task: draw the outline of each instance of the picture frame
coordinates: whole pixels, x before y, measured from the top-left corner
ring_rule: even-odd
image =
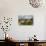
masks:
[[[33,25],[33,16],[31,15],[25,15],[21,16],[22,15],[18,16],[18,24],[21,25]]]

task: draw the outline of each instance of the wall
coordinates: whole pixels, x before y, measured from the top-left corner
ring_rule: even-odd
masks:
[[[36,8],[31,7],[28,0],[0,0],[0,17],[6,16],[7,17],[13,17],[13,20],[12,25],[10,31],[7,32],[9,33],[18,40],[26,40],[30,38],[28,37],[32,37],[35,33],[36,34],[38,39],[40,40],[44,40],[45,38],[45,33],[46,35],[45,31],[45,27],[44,29],[45,25],[45,20],[44,22],[46,13],[44,12],[46,12],[46,8],[44,8],[45,6],[44,7]],[[19,26],[18,24],[18,20],[17,22],[18,18],[19,15],[33,15],[34,20],[34,24],[30,26]],[[1,39],[2,39],[2,35],[0,38]],[[2,32],[1,30],[1,32],[0,35]]]

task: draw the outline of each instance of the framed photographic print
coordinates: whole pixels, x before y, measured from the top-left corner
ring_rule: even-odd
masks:
[[[23,16],[18,16],[18,24],[21,25],[33,25],[33,16],[31,15],[25,15]]]

